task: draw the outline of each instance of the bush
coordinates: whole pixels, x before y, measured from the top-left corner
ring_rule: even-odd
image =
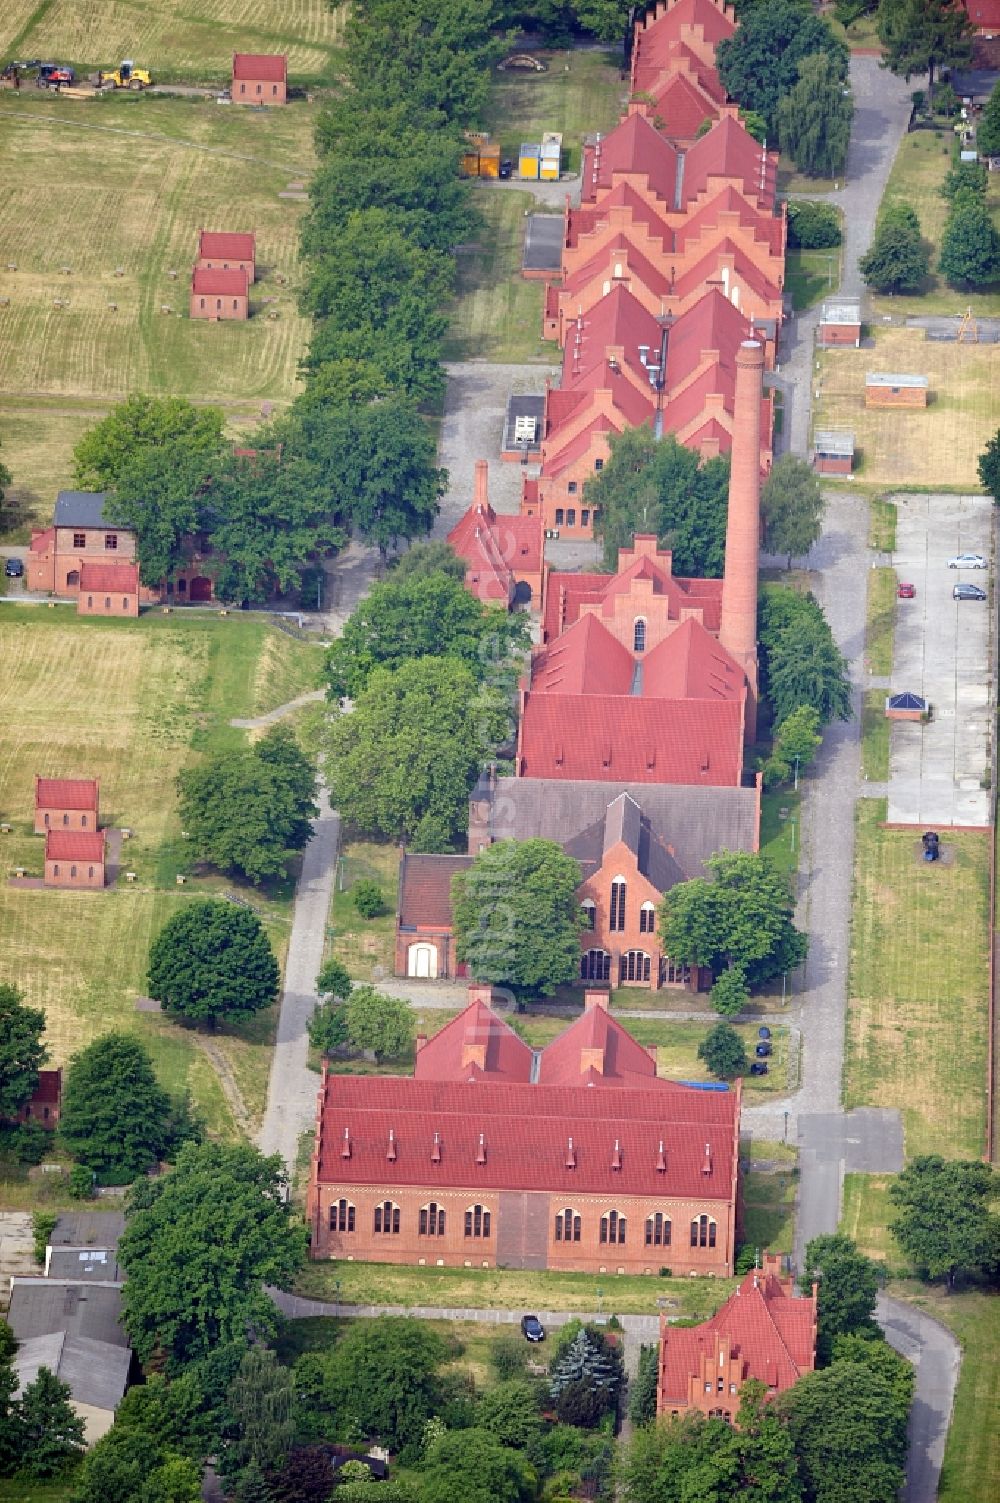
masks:
[[[94,1192],[94,1179],[93,1172],[84,1165],[76,1163],[71,1170],[68,1181],[68,1189],[71,1196],[76,1199],[91,1199]]]
[[[38,1121],[30,1120],[0,1128],[0,1151],[14,1159],[17,1164],[24,1167],[34,1166],[41,1162],[53,1137]]]
[[[787,209],[788,241],[789,248],[828,248],[838,246],[842,239],[840,215],[834,206],[819,201],[806,199],[789,201]]]
[[[37,1211],[32,1214],[33,1246],[33,1253],[36,1263],[43,1267],[45,1261],[46,1249],[58,1219],[55,1213]]]
[[[522,1377],[526,1371],[527,1351],[524,1341],[519,1337],[512,1335],[503,1335],[491,1344],[489,1355],[490,1364],[496,1376],[501,1382]]]
[[[379,916],[386,910],[382,891],[378,883],[372,879],[360,879],[352,886],[352,900],[357,911],[363,918],[370,920]]]
[[[978,162],[965,162],[959,161],[952,166],[946,175],[940,191],[942,196],[953,201],[958,194],[966,191],[980,198],[985,198],[988,184],[988,173],[985,164]]]

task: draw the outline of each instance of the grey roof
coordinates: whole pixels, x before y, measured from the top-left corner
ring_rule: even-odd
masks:
[[[49,1278],[15,1277],[11,1281],[11,1298],[7,1319],[18,1341],[61,1333],[107,1344],[127,1350],[129,1343],[120,1321],[121,1284],[110,1281],[101,1283]]]
[[[96,1282],[123,1282],[123,1275],[112,1249],[101,1247],[55,1247],[49,1246],[45,1271],[45,1277],[66,1280]]]
[[[847,431],[820,430],[816,432],[814,439],[814,448],[817,453],[825,455],[848,456],[853,456],[855,447],[853,432]]]
[[[660,838],[654,832],[636,800],[629,793],[621,793],[607,808],[602,818],[563,844],[566,852],[580,862],[586,878],[600,867],[604,854],[620,841],[635,855],[639,871],[663,894],[685,878],[686,874]]]
[[[873,373],[869,372],[866,376],[866,384],[870,386],[883,387],[928,387],[929,379],[926,375],[905,373]]]
[[[539,214],[528,216],[526,227],[522,259],[522,270],[557,271],[561,270],[564,233],[564,217],[560,214]]]
[[[838,298],[823,303],[822,309],[821,322],[835,324],[857,324],[861,323],[860,308],[860,299],[846,298]]]
[[[60,1214],[49,1240],[50,1247],[69,1247],[78,1248],[88,1247],[105,1248],[114,1253],[125,1226],[125,1218],[122,1210],[69,1212]]]
[[[73,526],[88,527],[113,526],[117,525],[105,512],[105,505],[108,499],[107,493],[66,490],[58,492],[56,500],[53,520],[54,526]]]
[[[965,70],[951,73],[951,84],[960,98],[983,99],[987,98],[1000,78],[1000,70],[992,68]]]
[[[517,448],[532,453],[538,452],[541,447],[545,399],[543,395],[515,394],[508,399],[502,447],[506,451],[513,451]],[[535,419],[535,439],[531,443],[514,445],[517,419],[521,417],[530,417]]]
[[[119,1404],[127,1388],[131,1359],[131,1351],[103,1341],[58,1332],[21,1340],[15,1355],[14,1364],[21,1391],[36,1379],[40,1368],[44,1366],[69,1386],[72,1398],[76,1403],[112,1412]]]
[[[489,774],[485,774],[472,794],[471,826],[483,823],[476,805],[486,805],[485,814],[493,839],[542,837],[559,841],[577,859],[578,838],[593,828],[599,837],[590,858],[599,862],[602,854],[605,817],[610,804],[623,792],[630,795],[641,808],[649,846],[650,874],[659,858],[653,853],[652,836],[684,877],[702,875],[706,859],[719,850],[750,851],[755,848],[758,832],[758,795],[755,787],[728,788],[560,779],[499,777],[490,788]],[[673,885],[669,880],[660,890]]]

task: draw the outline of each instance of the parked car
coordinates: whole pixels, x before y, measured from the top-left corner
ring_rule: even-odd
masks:
[[[984,569],[988,567],[987,561],[983,555],[976,553],[964,553],[949,559],[948,567],[954,569]]]
[[[772,1052],[772,1044],[768,1041],[761,1041],[755,1047],[755,1054],[757,1058],[766,1058],[770,1056]]]
[[[898,598],[903,599],[911,599],[915,597],[915,587],[912,583],[906,582],[900,582],[898,586],[897,593]]]
[[[751,1063],[749,1072],[751,1076],[764,1076],[768,1074],[768,1066],[766,1062],[761,1060],[756,1060]]]
[[[764,1040],[771,1038],[771,1029],[766,1025],[761,1025],[758,1029],[758,1038]]]
[[[952,592],[954,600],[967,600],[984,601],[988,598],[986,592],[980,587],[970,583],[963,582],[955,585]]]
[[[21,578],[24,573],[24,566],[23,562],[20,558],[10,557],[6,559],[5,568],[5,575],[9,578]]]
[[[522,1316],[520,1324],[522,1333],[529,1342],[540,1342],[544,1340],[545,1336],[544,1328],[536,1315],[532,1314],[526,1314]]]
[[[499,176],[503,181],[511,178],[513,170],[513,159],[507,158],[501,160],[499,171]]]

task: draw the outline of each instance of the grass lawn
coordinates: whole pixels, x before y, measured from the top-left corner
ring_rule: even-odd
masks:
[[[38,1482],[21,1481],[17,1479],[0,1479],[0,1503],[68,1503],[75,1491],[75,1482],[72,1476],[60,1481]]]
[[[979,1157],[984,1147],[988,956],[988,843],[982,835],[947,831],[942,842],[942,860],[930,867],[922,861],[916,832],[879,829],[885,817],[884,800],[864,800],[857,807],[854,891],[850,957],[844,1095],[847,1108],[864,1104],[901,1109],[908,1156],[935,1151],[946,1156]]]
[[[998,285],[972,293],[951,288],[936,270],[949,203],[941,196],[940,188],[952,163],[953,133],[950,128],[943,131],[917,131],[903,137],[888,181],[884,201],[901,200],[914,208],[919,218],[923,239],[929,243],[931,272],[921,296],[872,297],[873,316],[892,315],[897,318],[912,313],[962,314],[969,305],[978,313],[995,315]],[[988,182],[987,201],[995,222],[1000,223],[1000,185],[993,174]]]
[[[862,711],[861,763],[863,776],[873,781],[887,781],[889,776],[890,748],[890,723],[885,714],[885,691],[881,689],[871,689],[864,692]]]
[[[233,1030],[221,1028],[208,1040],[153,1013],[137,1013],[149,942],[165,921],[191,898],[238,887],[232,880],[195,872],[181,836],[174,793],[175,775],[202,752],[241,744],[245,735],[229,726],[232,715],[246,716],[283,697],[282,672],[294,687],[314,669],[320,649],[276,634],[263,617],[145,614],[138,622],[89,620],[64,610],[6,607],[0,621],[0,657],[6,668],[0,687],[0,809],[14,827],[3,848],[5,870],[18,863],[40,874],[43,842],[31,832],[34,775],[97,775],[101,781],[102,819],[109,825],[126,825],[135,831],[124,858],[139,880],[100,892],[23,890],[0,884],[0,951],[18,957],[17,976],[31,1003],[45,1009],[52,1062],[63,1066],[76,1049],[112,1026],[135,1031],[150,1048],[164,1083],[175,1091],[187,1085],[213,1131],[231,1133],[235,1117],[212,1056],[222,1055],[252,1124],[262,1114],[274,1017],[265,1013]],[[280,958],[289,933],[291,883],[251,894]],[[174,881],[179,870],[190,878],[182,889]]]
[[[364,982],[377,981],[393,974],[395,942],[395,910],[398,884],[399,850],[394,844],[349,839],[342,847],[330,922],[333,929],[328,953],[344,963],[353,979]],[[359,879],[377,880],[382,889],[386,912],[371,920],[362,918],[354,905],[351,889]]]
[[[744,1242],[762,1251],[791,1252],[794,1237],[795,1201],[798,1169],[793,1165],[781,1165],[767,1171],[750,1170],[744,1177]]]
[[[504,1269],[459,1269],[340,1261],[309,1263],[296,1281],[296,1292],[307,1297],[349,1303],[458,1308],[471,1307],[628,1314],[656,1313],[660,1299],[669,1312],[699,1319],[707,1318],[735,1287],[730,1280],[629,1275],[608,1275]]]
[[[497,1383],[490,1359],[491,1349],[498,1340],[521,1334],[511,1326],[472,1321],[421,1321],[422,1327],[431,1329],[441,1336],[452,1355],[442,1370],[469,1374],[480,1393]],[[276,1343],[279,1360],[290,1365],[302,1354],[328,1351],[353,1324],[354,1320],[329,1317],[312,1317],[285,1321]],[[525,1361],[532,1357],[545,1361],[545,1351],[535,1353],[524,1343]]]
[[[790,878],[797,872],[800,846],[799,823],[799,807],[801,800],[801,777],[799,790],[783,788],[762,794],[760,842],[762,853],[767,854],[776,868]]]
[[[813,306],[824,297],[830,295],[833,287],[839,283],[839,272],[841,253],[839,247],[828,250],[812,250],[796,249],[787,251],[785,273],[785,286],[791,300],[794,311],[801,312]]]
[[[813,411],[814,429],[852,429],[860,456],[856,473],[871,484],[979,491],[977,459],[996,428],[995,395],[1000,383],[1000,346],[926,341],[923,329],[875,327],[875,349],[825,351],[819,355],[821,371],[817,381],[821,395]],[[927,409],[864,408],[865,373],[874,370],[925,374],[929,379],[929,403]]]
[[[114,66],[124,56],[133,57],[159,80],[181,80],[229,84],[233,51],[288,53],[290,81],[330,74],[343,24],[342,11],[328,5],[326,0],[240,0],[156,0],[156,4],[122,4],[113,0],[6,0],[0,24],[4,56],[47,57],[51,54],[84,69]]]
[[[479,241],[458,254],[457,296],[449,313],[449,328],[445,344],[446,359],[483,358],[498,362],[519,363],[538,361],[556,365],[561,355],[556,344],[541,338],[543,282],[523,280],[520,271],[527,214],[539,208],[529,192],[502,191],[484,184],[475,187],[474,202],[485,223]]]
[[[516,160],[521,142],[539,142],[544,131],[560,132],[563,137],[562,171],[579,173],[583,136],[600,131],[605,134],[616,124],[627,95],[627,81],[621,78],[616,55],[590,49],[559,52],[532,51],[532,55],[549,64],[545,73],[515,71],[495,73],[486,120],[492,139],[500,141],[502,154]]]
[[[847,1173],[844,1180],[843,1211],[839,1230],[853,1239],[865,1254],[885,1264],[892,1275],[904,1275],[910,1272],[908,1261],[888,1226],[897,1212],[888,1197],[888,1189],[895,1176],[858,1173]]]
[[[889,552],[894,551],[896,542],[896,529],[898,514],[896,504],[880,497],[871,497],[869,503],[869,527],[868,546],[876,551]]]
[[[896,605],[897,574],[894,568],[881,567],[868,570],[866,627],[866,659],[869,672],[875,675],[884,676],[891,674],[893,658],[894,621]]]

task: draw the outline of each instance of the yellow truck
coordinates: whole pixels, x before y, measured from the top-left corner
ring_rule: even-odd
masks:
[[[98,76],[98,87],[111,86],[117,89],[122,88],[141,90],[152,85],[154,79],[147,70],[136,68],[133,60],[123,60],[118,69],[111,71],[101,71]]]

